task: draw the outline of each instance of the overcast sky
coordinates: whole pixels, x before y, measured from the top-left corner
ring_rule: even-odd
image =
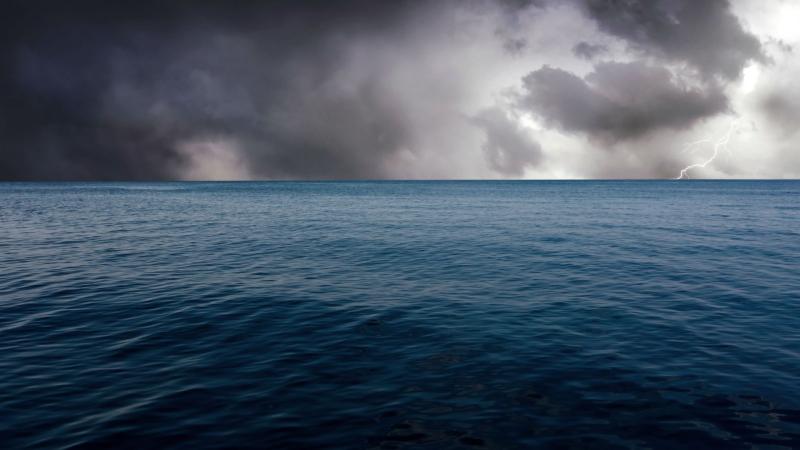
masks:
[[[6,0],[0,8],[0,179],[158,180],[167,179],[566,178],[797,178],[800,168],[800,0],[466,0],[412,1],[328,0],[231,2],[192,0],[126,2]]]

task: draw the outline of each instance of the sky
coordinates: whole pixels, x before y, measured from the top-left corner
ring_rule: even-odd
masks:
[[[792,0],[360,0],[237,1],[185,0],[140,2],[5,0],[0,9],[0,180],[478,179],[691,178],[800,178],[800,1]]]

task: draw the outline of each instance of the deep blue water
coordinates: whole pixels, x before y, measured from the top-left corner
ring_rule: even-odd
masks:
[[[630,182],[364,182],[276,183],[4,183],[0,191],[0,448],[185,448],[628,448],[800,448],[800,182]]]

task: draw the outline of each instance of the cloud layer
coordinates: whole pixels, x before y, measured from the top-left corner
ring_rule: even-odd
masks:
[[[11,0],[2,6],[0,44],[0,179],[231,179],[621,177],[669,176],[692,162],[693,155],[679,152],[685,142],[720,132],[735,117],[753,122],[741,139],[761,148],[737,164],[710,168],[696,176],[747,176],[756,159],[767,176],[798,176],[800,164],[793,154],[800,108],[788,93],[800,91],[793,55],[794,36],[771,23],[788,14],[783,7],[766,8],[745,0],[732,4],[724,0],[590,0],[556,1],[472,0],[468,2],[281,1],[223,3],[210,0],[124,3],[89,1],[64,2]],[[738,89],[749,66],[771,85],[755,82],[751,93]]]
[[[527,75],[523,80],[525,92],[520,101],[520,105],[541,117],[545,124],[556,127],[566,132],[578,132],[611,143],[622,140],[641,137],[652,131],[664,129],[680,129],[688,127],[698,120],[724,112],[728,104],[725,95],[717,88],[693,88],[675,79],[670,71],[662,67],[649,66],[641,62],[620,63],[614,62],[604,62],[595,66],[593,72],[582,78],[563,70],[546,66]]]

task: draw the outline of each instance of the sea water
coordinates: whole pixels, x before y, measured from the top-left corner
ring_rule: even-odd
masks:
[[[648,181],[514,182],[457,182],[64,183],[0,183],[0,448],[364,448],[387,449],[424,448],[788,448],[800,446],[800,181]]]

